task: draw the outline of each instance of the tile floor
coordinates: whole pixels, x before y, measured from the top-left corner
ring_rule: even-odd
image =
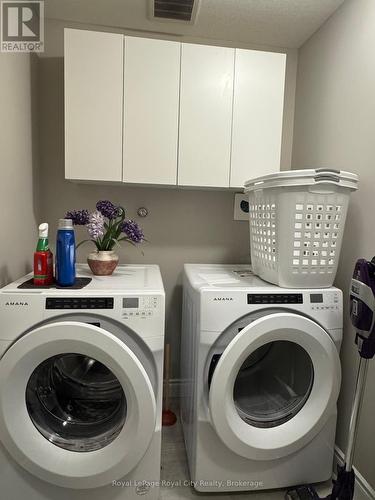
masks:
[[[164,484],[161,489],[161,500],[198,500],[204,498],[209,498],[213,500],[216,496],[219,500],[284,500],[285,490],[278,490],[258,492],[242,493],[225,493],[217,494],[213,493],[207,494],[197,492],[189,486],[172,486],[174,482],[183,482],[189,480],[189,477],[182,431],[179,420],[176,402],[173,407],[178,417],[178,422],[173,426],[163,428],[162,443],[162,455],[161,459],[162,463],[161,479]],[[319,484],[318,492],[320,496],[326,496],[330,491],[330,483]],[[170,481],[171,484],[165,484]]]

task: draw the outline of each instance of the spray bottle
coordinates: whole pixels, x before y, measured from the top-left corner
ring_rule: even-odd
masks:
[[[52,253],[49,248],[48,235],[48,223],[42,223],[39,227],[39,237],[36,250],[34,254],[34,285],[39,286],[47,286],[53,284],[53,257]]]

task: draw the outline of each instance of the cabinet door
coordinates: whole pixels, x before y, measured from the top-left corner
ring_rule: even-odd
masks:
[[[122,121],[123,99],[123,35],[67,29],[65,34],[65,176],[69,179],[103,181],[122,181]]]
[[[286,55],[282,54],[240,49],[236,49],[233,118],[231,167],[230,186],[242,188],[246,180],[280,170],[281,139],[282,133]]]
[[[123,156],[123,182],[176,185],[177,181],[177,153],[179,97],[180,59],[180,43],[176,42],[130,37],[125,37],[124,96],[124,133]]]
[[[229,187],[229,182],[233,88],[234,68],[234,49],[210,46],[187,44],[182,44],[181,69],[180,114],[179,154],[178,171],[178,184],[188,186]]]

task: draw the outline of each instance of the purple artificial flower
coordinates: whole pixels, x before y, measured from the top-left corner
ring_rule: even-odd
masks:
[[[82,210],[75,210],[69,211],[67,212],[65,217],[66,219],[70,219],[72,220],[74,225],[84,225],[88,224],[89,220],[89,212],[86,208]]]
[[[96,209],[105,217],[106,217],[111,220],[114,219],[120,215],[121,211],[120,207],[114,205],[111,201],[107,200],[100,200],[102,201],[98,201],[96,205]]]
[[[123,233],[125,233],[128,238],[134,243],[141,243],[144,239],[144,235],[143,231],[136,221],[134,221],[130,219],[128,220],[123,222],[121,226],[121,229]]]
[[[89,222],[87,225],[87,229],[89,234],[92,239],[96,240],[102,237],[103,237],[105,231],[104,224],[104,218],[102,214],[98,211],[94,211],[89,217]]]

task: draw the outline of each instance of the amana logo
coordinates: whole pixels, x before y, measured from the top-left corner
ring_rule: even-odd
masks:
[[[232,301],[234,300],[233,297],[214,297],[213,301]]]
[[[6,301],[5,306],[27,306],[29,305],[28,302],[7,302]]]

